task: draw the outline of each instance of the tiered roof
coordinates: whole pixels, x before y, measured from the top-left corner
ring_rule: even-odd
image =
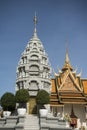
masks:
[[[81,79],[81,75],[79,74],[78,76],[74,70],[73,72],[73,67],[71,66],[68,54],[68,51],[66,51],[66,53],[65,62],[63,67],[61,71],[57,74],[56,73],[54,79],[52,79],[52,86],[51,95],[50,102],[51,100],[51,105],[64,105],[65,103],[69,104],[67,103],[76,104],[87,104],[87,79]]]

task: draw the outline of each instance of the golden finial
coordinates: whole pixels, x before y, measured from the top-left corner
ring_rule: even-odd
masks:
[[[64,70],[68,69],[73,70],[71,65],[70,62],[68,52],[68,40],[66,40],[66,53],[64,66],[62,70]]]
[[[68,63],[69,63],[69,59],[68,52],[68,48],[66,48],[66,53],[65,62]]]
[[[66,53],[65,62],[68,63],[69,63],[69,59],[68,52],[68,41],[69,41],[67,37],[66,42]]]

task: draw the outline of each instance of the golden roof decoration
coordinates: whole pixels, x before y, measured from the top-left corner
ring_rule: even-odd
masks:
[[[73,83],[74,83],[74,84],[73,88],[74,86],[78,91],[82,92],[83,90],[84,89],[80,87],[79,83],[78,83],[76,78],[74,76],[70,70],[67,70],[66,73],[62,79],[62,81],[59,88],[59,91],[61,91],[64,86],[65,83],[67,79],[67,77],[70,77],[71,78]],[[68,89],[69,89],[69,88],[68,87]]]
[[[63,65],[62,71],[63,71],[68,69],[73,70],[72,66],[71,66],[68,54],[68,49],[66,49],[66,53],[64,67]]]

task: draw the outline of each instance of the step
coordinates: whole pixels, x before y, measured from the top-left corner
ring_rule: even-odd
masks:
[[[39,120],[37,116],[35,115],[30,115],[26,114],[26,116],[24,124],[24,130],[39,130]]]

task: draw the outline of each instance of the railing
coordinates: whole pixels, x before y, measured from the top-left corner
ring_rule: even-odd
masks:
[[[24,118],[26,117],[22,116],[11,116],[4,118],[0,118],[0,130],[24,130]]]

